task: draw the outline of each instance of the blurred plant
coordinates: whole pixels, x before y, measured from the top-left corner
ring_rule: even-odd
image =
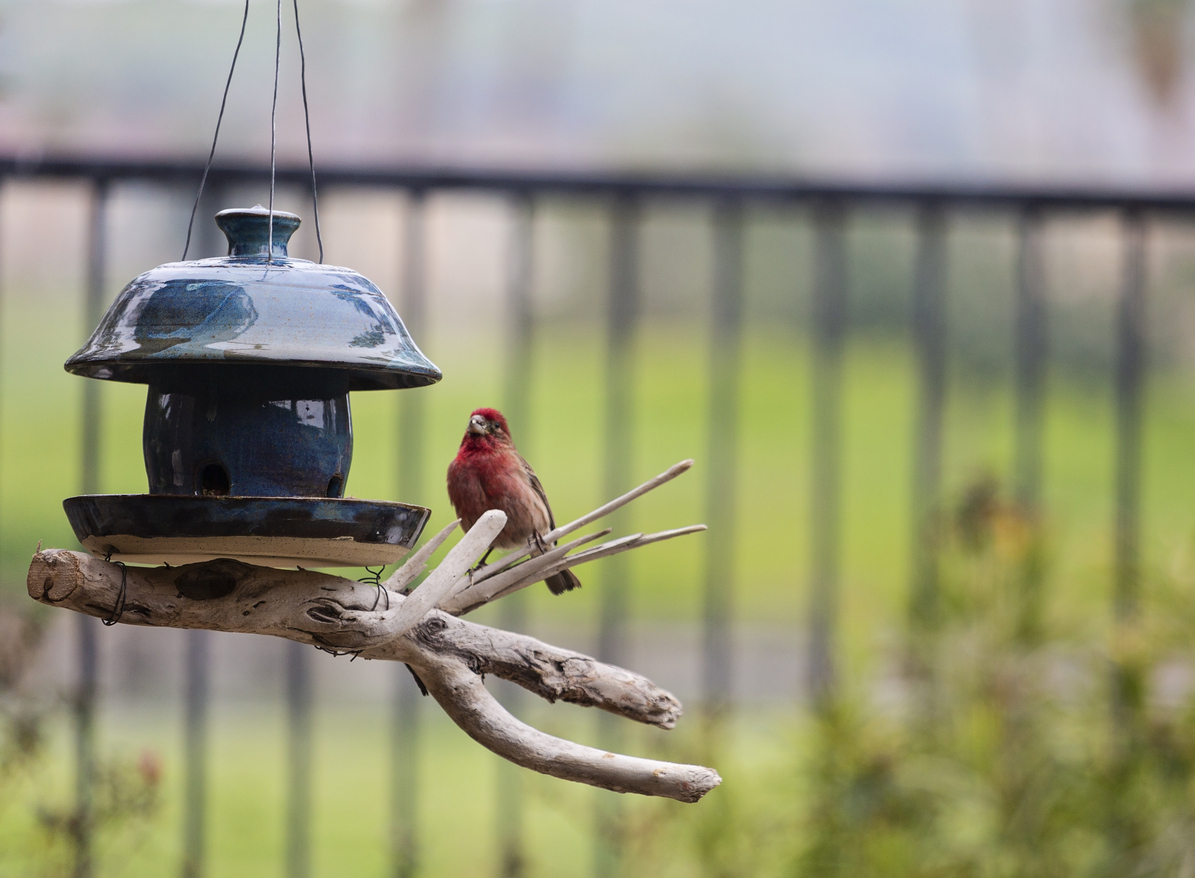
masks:
[[[109,759],[97,765],[93,780],[90,819],[92,836],[107,848],[120,847],[122,857],[131,853],[145,837],[150,821],[160,807],[161,760],[155,751],[146,750],[135,760]],[[43,806],[38,811],[38,822],[42,830],[47,861],[58,865],[48,870],[47,874],[69,874],[67,866],[83,828],[79,812],[74,808],[55,808]]]
[[[1137,623],[1097,637],[1044,614],[1040,590],[1045,554],[1041,525],[1002,498],[996,480],[984,477],[965,490],[952,518],[942,557],[942,613],[933,629],[917,630],[897,678],[906,709],[894,715],[845,696],[817,718],[818,744],[797,872],[810,875],[959,876],[1195,875],[1195,699],[1190,687],[1165,686],[1160,667],[1195,675],[1195,577],[1188,571],[1150,587],[1150,598]]]
[[[1042,520],[1007,499],[997,478],[982,475],[966,487],[941,522],[940,610],[930,623],[914,624],[903,646],[891,655],[871,686],[842,691],[783,742],[723,722],[670,740],[682,750],[698,749],[727,781],[695,810],[648,802],[635,810],[625,874],[732,876],[891,876],[895,878],[1016,878],[1195,875],[1195,540],[1165,571],[1149,574],[1137,618],[1114,623],[1111,613],[1086,619],[1072,606],[1051,606],[1043,591],[1049,560],[1049,533]]]
[[[687,729],[679,729],[665,738],[655,738],[658,757],[716,765],[725,779],[714,795],[707,796],[699,808],[673,807],[676,803],[645,799],[632,803],[633,815],[627,822],[627,851],[620,874],[628,876],[651,875],[655,878],[701,875],[707,878],[738,878],[742,876],[778,874],[791,858],[791,843],[801,797],[796,785],[802,780],[784,755],[799,752],[785,734],[776,741],[757,727],[746,732],[751,744],[746,744],[743,728],[735,729],[728,715],[708,714]],[[782,748],[778,754],[772,750],[773,744]]]
[[[52,769],[46,729],[64,706],[64,700],[36,690],[28,684],[28,672],[43,638],[46,614],[39,612],[22,612],[0,602],[0,837],[0,876],[23,875],[54,876],[71,874],[73,854],[83,825],[75,808],[44,805]],[[143,837],[159,808],[162,767],[160,758],[152,751],[143,751],[136,761],[107,759],[95,766],[90,829],[97,844],[120,847],[126,857]],[[32,820],[26,812],[31,809],[36,813]]]
[[[18,685],[25,675],[41,637],[43,614],[22,614],[0,603],[0,819],[5,808],[11,806],[14,797],[8,793],[40,755],[43,740],[43,724],[45,707],[19,692]]]

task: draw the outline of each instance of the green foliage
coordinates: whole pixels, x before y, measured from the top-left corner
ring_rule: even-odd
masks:
[[[1084,630],[1069,614],[1045,615],[1040,592],[1044,534],[1031,516],[1001,500],[991,480],[969,487],[945,529],[940,612],[934,624],[916,628],[895,662],[898,669],[886,682],[888,710],[862,698],[842,698],[817,718],[817,746],[797,872],[812,875],[953,876],[1087,876],[1184,874],[1195,865],[1195,701],[1183,685],[1165,684],[1167,669],[1188,672],[1195,666],[1191,602],[1195,578],[1181,570],[1153,584],[1140,616],[1107,629]]]
[[[72,798],[69,805],[50,793],[50,780],[55,771],[46,729],[63,706],[59,700],[40,697],[22,682],[42,637],[46,615],[40,612],[19,612],[0,603],[0,848],[0,874],[6,876],[64,876],[72,873],[75,851],[85,820],[101,862],[114,858],[118,849],[126,855],[145,838],[160,807],[161,762],[155,752],[146,750],[135,760],[107,758],[95,763],[89,813],[82,814]]]

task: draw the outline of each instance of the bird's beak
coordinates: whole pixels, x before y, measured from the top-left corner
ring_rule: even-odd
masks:
[[[467,433],[475,435],[485,435],[486,431],[486,423],[483,417],[479,415],[475,415],[470,418],[469,424],[467,429]]]

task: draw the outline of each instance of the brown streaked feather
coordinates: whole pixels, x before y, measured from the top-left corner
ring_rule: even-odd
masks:
[[[554,530],[556,527],[553,514],[545,491],[540,481],[532,468],[522,456],[518,455],[519,460],[528,478],[531,488],[539,497],[547,513],[549,524],[549,531]]]
[[[581,583],[578,577],[570,570],[565,570],[546,579],[545,583],[552,594],[557,595],[581,587]],[[532,490],[539,496],[547,513],[549,531],[554,530],[556,526],[551,508],[542,484],[529,464],[519,455],[520,460],[529,480]],[[556,546],[555,541],[551,545]]]

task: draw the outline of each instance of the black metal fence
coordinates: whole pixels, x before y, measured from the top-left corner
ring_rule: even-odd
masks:
[[[1146,247],[1151,216],[1195,214],[1195,197],[1128,190],[931,184],[861,185],[809,181],[644,175],[490,172],[460,170],[325,168],[319,173],[322,192],[352,186],[406,192],[411,198],[399,311],[415,337],[420,339],[427,313],[423,211],[428,195],[456,189],[508,196],[511,206],[504,405],[519,424],[528,422],[536,318],[529,294],[534,260],[532,226],[538,198],[566,195],[605,205],[611,226],[604,412],[604,490],[609,497],[628,489],[633,435],[634,337],[641,318],[639,225],[645,203],[661,197],[697,200],[712,207],[713,298],[709,318],[709,434],[705,519],[718,538],[708,541],[702,619],[702,681],[706,716],[716,720],[731,703],[733,653],[730,636],[735,612],[734,544],[743,315],[744,211],[759,203],[800,204],[810,209],[814,227],[812,338],[811,544],[807,650],[808,691],[814,703],[830,698],[836,686],[836,634],[839,609],[843,366],[847,327],[847,228],[853,212],[885,204],[915,212],[917,237],[911,333],[916,352],[918,383],[910,540],[909,613],[915,625],[933,620],[938,602],[938,531],[933,522],[942,496],[943,419],[947,385],[945,237],[954,212],[974,209],[1011,215],[1019,227],[1015,332],[1015,493],[1023,508],[1037,510],[1041,495],[1046,333],[1041,237],[1044,220],[1061,214],[1111,212],[1120,217],[1124,253],[1116,339],[1115,615],[1131,619],[1138,604],[1142,398],[1145,369]],[[114,184],[159,184],[180,189],[196,185],[203,168],[197,164],[99,159],[0,159],[0,184],[16,178],[83,180],[92,186],[86,291],[87,327],[95,326],[105,305],[107,207]],[[184,852],[182,875],[204,875],[209,646],[206,632],[186,632]],[[290,643],[286,681],[289,751],[286,875],[297,878],[309,875],[308,828],[311,811],[312,684],[309,651]],[[416,747],[419,731],[415,692],[400,667],[394,669],[392,789],[393,875],[412,876],[418,868]],[[76,731],[78,815],[77,877],[91,875],[90,810],[96,706],[96,619],[80,618]],[[611,560],[603,576],[598,642],[600,659],[625,662],[627,605],[625,555]],[[398,496],[418,495],[425,464],[423,395],[402,394],[398,430]],[[512,768],[500,778],[501,874],[512,876],[524,873],[517,773]],[[101,407],[94,381],[84,383],[81,491],[97,491]],[[612,875],[617,867],[619,815],[607,807],[599,815],[596,875]],[[268,178],[267,168],[226,166],[212,169],[205,207],[215,207],[226,188]],[[523,604],[514,599],[506,603],[502,623],[517,629],[523,622]],[[301,186],[308,180],[305,167],[279,168],[279,182]],[[606,724],[605,745],[618,747],[617,723]]]

